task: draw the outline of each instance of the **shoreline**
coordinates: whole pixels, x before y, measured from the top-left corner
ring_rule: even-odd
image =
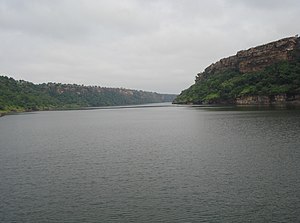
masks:
[[[294,106],[299,107],[300,105],[300,95],[298,94],[293,98],[289,98],[288,99],[286,95],[264,96],[247,96],[233,99],[225,101],[225,100],[221,101],[223,100],[210,101],[206,102],[200,101],[199,103],[187,102],[178,102],[174,101],[173,104],[188,105],[210,105],[215,106],[213,105],[238,106]]]
[[[22,113],[34,112],[47,111],[62,111],[83,110],[81,111],[87,110],[106,109],[118,109],[133,108],[137,108],[156,107],[170,107],[175,106],[171,103],[173,102],[162,102],[160,103],[152,103],[140,104],[120,105],[105,106],[93,107],[73,107],[67,108],[63,107],[57,108],[35,109],[35,110],[32,109],[24,110],[19,109],[21,110],[4,111],[0,111],[0,118],[7,115],[12,115]]]
[[[79,111],[103,109],[103,110],[110,109],[126,109],[141,108],[166,107],[182,107],[215,108],[221,107],[226,108],[233,108],[244,109],[242,108],[249,109],[272,109],[270,110],[276,109],[274,110],[281,109],[285,109],[289,110],[293,109],[300,110],[300,104],[296,103],[287,103],[265,104],[211,104],[191,104],[175,103],[168,102],[164,103],[152,103],[146,104],[130,105],[112,106],[90,107],[68,108],[43,109],[37,110],[30,110],[8,111],[0,111],[0,118],[5,116],[8,115],[14,115],[22,113],[36,112],[49,111]]]

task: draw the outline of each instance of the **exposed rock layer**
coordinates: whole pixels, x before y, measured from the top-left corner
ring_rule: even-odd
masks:
[[[236,55],[224,58],[217,62],[212,64],[205,69],[203,73],[199,73],[196,78],[196,82],[203,79],[208,75],[210,75],[216,72],[221,72],[227,70],[235,70],[244,73],[253,72],[262,70],[266,67],[283,60],[293,60],[293,53],[296,49],[300,50],[300,38],[296,36],[282,39],[266,44],[237,52]]]
[[[236,99],[235,103],[239,105],[251,105],[270,104],[287,104],[285,103],[291,104],[295,104],[299,105],[300,103],[300,95],[294,95],[282,94],[278,94],[280,95],[268,96],[247,96],[241,97]]]

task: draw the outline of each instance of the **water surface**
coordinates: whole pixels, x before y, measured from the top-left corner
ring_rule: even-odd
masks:
[[[64,111],[27,113],[1,117],[0,122],[0,222],[300,222],[300,110],[244,109],[212,107],[157,106],[143,107],[131,107],[119,109],[100,109],[80,111]]]

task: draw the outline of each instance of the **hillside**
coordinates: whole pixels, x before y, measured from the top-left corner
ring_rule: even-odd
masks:
[[[109,88],[94,86],[87,86],[72,84],[49,83],[45,84],[35,84],[22,80],[18,81],[5,76],[0,76],[0,112],[4,113],[12,111],[26,111],[41,110],[64,109],[86,107],[111,106],[118,105],[143,104],[148,103],[170,102],[175,99],[175,95],[167,94],[160,94],[152,92],[149,92],[119,88]]]
[[[259,46],[237,52],[237,54],[221,60],[209,66],[201,73],[197,74],[195,82],[191,87],[183,91],[173,102],[180,104],[265,104],[288,103],[300,103],[300,40],[297,36],[283,39]]]

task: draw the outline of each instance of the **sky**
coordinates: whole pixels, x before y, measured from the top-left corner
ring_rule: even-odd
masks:
[[[298,25],[300,10],[300,0],[143,0],[0,0],[0,74],[36,83],[52,82],[80,84],[107,87],[118,87],[151,91],[162,93],[179,93],[193,84],[197,73],[201,72],[209,65],[225,57],[236,54],[237,51],[298,34],[300,31]]]

